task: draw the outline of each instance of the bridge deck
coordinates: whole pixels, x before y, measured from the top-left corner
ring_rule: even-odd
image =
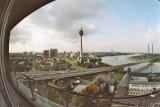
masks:
[[[36,80],[47,80],[59,78],[77,76],[89,75],[103,72],[111,71],[122,68],[132,66],[143,63],[145,62],[135,62],[137,63],[132,63],[121,65],[110,67],[106,67],[91,69],[89,69],[83,72],[84,71],[80,72],[79,72],[75,70],[69,71],[71,72],[65,71],[52,71],[36,72],[27,72],[27,73],[25,72],[24,74]]]
[[[68,77],[77,76],[88,75],[104,72],[111,71],[122,68],[133,66],[144,63],[150,62],[157,59],[158,58],[160,57],[158,57],[156,58],[145,61],[139,61],[131,63],[123,64],[124,65],[119,65],[111,67],[105,67],[99,68],[89,69],[85,71],[87,72],[79,72],[75,70],[69,71],[68,72],[64,71],[53,71],[47,72],[49,71],[45,72],[33,72],[23,73],[26,75],[36,80],[46,80],[60,78],[65,77],[63,78]]]

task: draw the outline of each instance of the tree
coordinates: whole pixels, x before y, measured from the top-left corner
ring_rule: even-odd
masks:
[[[80,98],[81,104],[80,102],[80,107],[97,107],[96,103],[96,99],[94,99],[90,97],[84,96],[86,97],[82,97]],[[81,93],[87,95],[91,95],[96,96],[98,94],[97,91],[97,85],[94,83],[90,83],[92,84],[89,84],[86,88],[81,91]]]

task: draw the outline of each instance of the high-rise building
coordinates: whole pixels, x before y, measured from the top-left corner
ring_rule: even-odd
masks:
[[[26,57],[28,56],[28,53],[27,52],[23,52],[23,56]]]
[[[43,58],[49,58],[49,50],[44,50],[43,53]]]
[[[58,49],[50,49],[50,58],[56,57],[58,53]]]
[[[31,57],[32,56],[34,55],[34,52],[31,52],[29,53]]]

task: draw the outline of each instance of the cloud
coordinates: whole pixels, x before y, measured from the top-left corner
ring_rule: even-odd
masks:
[[[82,26],[83,28],[85,37],[86,36],[93,35],[98,30],[95,24],[88,21],[89,20],[96,17],[97,15],[101,13],[103,6],[104,0],[78,0],[80,1],[72,0],[58,0],[56,1],[51,3],[46,6],[45,6],[38,10],[33,13],[26,18],[12,30],[11,35],[10,43],[13,44],[19,43],[23,44],[26,43],[31,44],[31,42],[34,44],[40,42],[42,38],[35,39],[35,35],[37,38],[37,34],[34,32],[39,32],[38,35],[42,37],[43,34],[43,37],[45,34],[46,38],[50,38],[50,40],[46,42],[44,41],[43,43],[44,45],[47,44],[50,46],[49,44],[53,44],[55,45],[53,42],[57,43],[57,41],[62,41],[56,44],[60,46],[64,43],[68,42],[68,44],[70,44],[77,43],[79,36],[78,32]],[[44,40],[44,36],[43,38],[43,40]]]
[[[150,48],[152,43],[154,44],[154,52],[159,53],[160,53],[160,30],[159,32],[160,27],[159,24],[158,24],[153,27],[152,28],[145,25],[141,23],[137,23],[135,27],[134,26],[134,31],[132,35],[132,33],[128,33],[131,35],[126,34],[128,35],[107,36],[103,35],[98,35],[94,37],[87,37],[84,41],[85,46],[84,47],[85,51],[113,51],[130,52],[147,52],[148,47],[148,43],[150,44]],[[114,32],[111,33],[116,34],[120,33],[118,32],[114,33]],[[110,30],[112,28],[111,26]],[[132,30],[128,31],[131,32],[131,31]]]
[[[135,18],[135,15],[139,15],[138,10],[136,14],[132,9],[128,10],[128,8],[123,8],[127,12],[132,13],[131,15],[127,13],[123,13],[121,10],[116,8],[117,5],[110,5],[110,1],[106,6],[106,0],[58,0],[47,5],[36,11],[32,14],[26,18],[19,24],[15,27],[11,33],[11,43],[10,47],[11,51],[18,51],[29,50],[41,51],[44,49],[57,48],[61,51],[67,50],[70,51],[70,50],[75,51],[79,50],[80,45],[79,36],[79,31],[82,26],[84,33],[84,51],[111,51],[109,50],[117,51],[140,51],[147,52],[147,43],[155,43],[155,45],[160,46],[158,43],[160,39],[159,34],[160,36],[160,22],[157,26],[153,27],[149,26],[154,22],[147,22],[148,24],[142,24],[146,22],[144,21]],[[142,19],[144,17],[142,14]]]
[[[59,0],[52,3],[45,8],[43,8],[31,15],[30,20],[38,26],[42,27],[45,29],[50,29],[55,31],[64,33],[65,35],[62,36],[66,36],[69,38],[73,38],[77,37],[74,35],[79,33],[77,33],[81,26],[84,26],[86,30],[88,35],[96,32],[97,28],[95,27],[97,26],[92,23],[87,22],[88,19],[96,17],[96,15],[101,14],[99,13],[103,10],[102,9],[104,1],[102,0],[82,0],[78,1],[72,0]]]
[[[144,40],[141,40],[149,43],[158,43],[160,39],[160,35],[159,37],[160,34],[160,30],[159,32],[160,26],[158,23],[155,27],[150,28],[145,26],[146,25],[140,24],[139,25],[138,23],[137,28],[139,35],[140,38]]]
[[[15,44],[19,42],[23,44],[25,44],[29,39],[29,37],[27,37],[33,33],[29,31],[30,30],[19,28],[18,27],[16,28],[15,29],[11,31],[10,42],[11,44]]]

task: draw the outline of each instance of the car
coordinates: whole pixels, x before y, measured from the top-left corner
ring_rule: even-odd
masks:
[[[151,98],[155,98],[156,97],[155,94],[151,94],[150,96]]]
[[[74,86],[81,83],[81,81],[80,80],[76,80],[74,81],[73,81],[72,85]]]
[[[73,81],[77,84],[80,84],[82,82],[79,80]]]

